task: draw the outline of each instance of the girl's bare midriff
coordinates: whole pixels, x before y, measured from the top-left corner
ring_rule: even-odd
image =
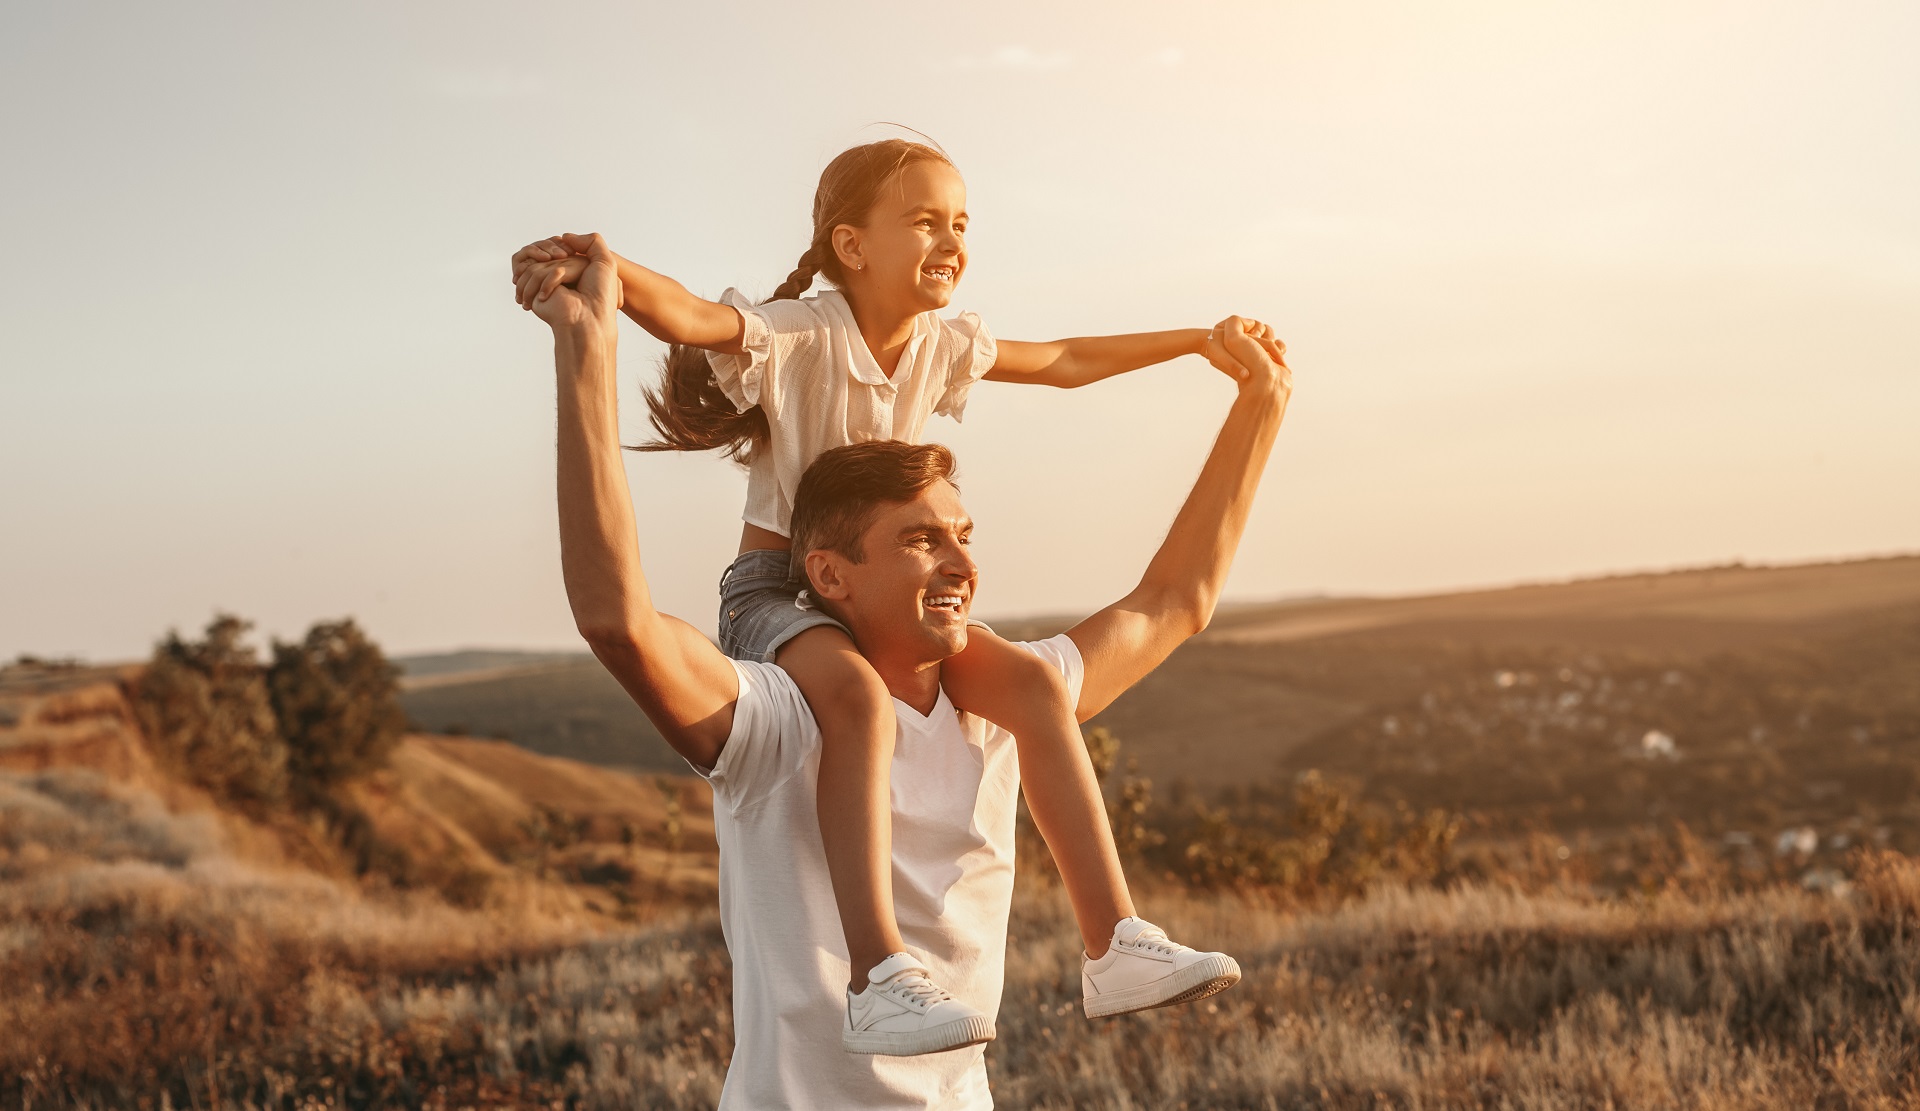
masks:
[[[786,551],[791,549],[791,542],[789,538],[773,531],[747,522],[743,527],[741,543],[737,555],[756,550],[769,550]]]

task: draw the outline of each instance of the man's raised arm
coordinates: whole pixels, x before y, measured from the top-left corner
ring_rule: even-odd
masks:
[[[1238,394],[1197,481],[1137,587],[1124,598],[1068,630],[1085,660],[1085,676],[1076,713],[1081,722],[1091,718],[1167,658],[1176,647],[1208,625],[1245,527],[1257,488],[1291,393],[1291,371],[1272,355],[1285,353],[1282,345],[1271,352],[1239,329],[1229,327],[1226,348],[1250,373],[1240,381]]]
[[[615,357],[617,345],[615,260],[597,235],[578,288],[558,288],[532,309],[553,328],[558,389],[558,501],[564,583],[578,629],[597,656],[678,752],[701,767],[713,767],[731,729],[739,682],[731,663],[692,626],[655,610],[641,566],[634,518],[619,440]]]

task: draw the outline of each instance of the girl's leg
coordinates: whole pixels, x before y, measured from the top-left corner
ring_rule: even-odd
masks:
[[[805,697],[823,736],[816,799],[822,841],[850,958],[852,992],[866,988],[868,970],[906,947],[898,929],[891,888],[891,834],[890,771],[897,731],[891,694],[845,633],[834,627],[816,627],[800,634],[778,649],[775,662],[791,676]]]
[[[943,663],[942,683],[954,705],[1007,729],[1016,739],[1023,791],[1030,811],[1064,879],[1088,955],[1097,959],[1106,953],[1116,922],[1136,914],[1113,839],[1108,816],[1062,675],[1043,660],[976,626],[969,631],[968,648]]]

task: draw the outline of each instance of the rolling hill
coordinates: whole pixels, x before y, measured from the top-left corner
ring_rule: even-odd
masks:
[[[1718,832],[1765,839],[1794,822],[1920,847],[1920,815],[1905,803],[1920,767],[1920,556],[1776,567],[1726,566],[1407,598],[1323,599],[1222,608],[1213,625],[1091,723],[1112,729],[1142,778],[1204,798],[1284,787],[1308,768],[1341,775],[1368,795],[1574,829],[1609,829],[1677,816]],[[405,695],[409,711],[424,724],[510,738],[535,751],[642,769],[684,769],[610,677],[585,658],[440,679]],[[1066,626],[1063,619],[995,622],[1007,636],[1046,636]]]

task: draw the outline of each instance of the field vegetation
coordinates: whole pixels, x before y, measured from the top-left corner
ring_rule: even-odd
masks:
[[[1546,617],[1467,620],[1445,599],[1418,607],[1291,607],[1245,614],[1168,665],[1190,694],[1191,717],[1241,738],[1278,705],[1304,708],[1259,760],[1222,751],[1232,784],[1155,729],[1166,704],[1137,702],[1086,732],[1143,912],[1184,937],[1235,952],[1246,981],[1204,1004],[1090,1023],[1078,1011],[1077,935],[1043,845],[1024,825],[1005,998],[988,1061],[998,1105],[1011,1108],[1885,1108],[1920,1106],[1920,864],[1920,618],[1904,568],[1882,561],[1855,576],[1792,574],[1770,595],[1743,569],[1736,628],[1725,627],[1728,598],[1630,582],[1519,600]],[[0,671],[0,1108],[423,1107],[699,1108],[716,1103],[731,1048],[730,972],[714,908],[711,801],[695,780],[595,767],[489,740],[397,733],[391,671],[364,638],[332,625],[256,661],[233,628],[165,642],[147,667],[112,671],[33,663]],[[1618,618],[1619,598],[1677,597],[1700,612]],[[1564,598],[1579,595],[1603,612],[1570,619]]]
[[[1857,849],[1844,892],[1811,892],[1792,884],[1738,892],[1705,875],[1648,893],[1608,896],[1546,876],[1515,875],[1442,885],[1401,877],[1352,895],[1147,886],[1142,905],[1185,936],[1218,940],[1238,953],[1248,975],[1241,986],[1200,1006],[1092,1023],[1079,1015],[1075,932],[1061,891],[1034,869],[1018,888],[1006,997],[989,1061],[999,1105],[1014,1108],[1320,1107],[1735,1108],[1912,1106],[1920,1033],[1920,868],[1900,854]],[[247,866],[224,848],[213,826],[83,771],[62,770],[6,778],[0,970],[16,988],[0,1000],[0,1097],[8,1107],[712,1107],[728,1060],[730,971],[710,904],[657,901],[644,917],[613,930],[564,924],[541,914],[460,909],[422,892],[369,896],[335,880]]]

